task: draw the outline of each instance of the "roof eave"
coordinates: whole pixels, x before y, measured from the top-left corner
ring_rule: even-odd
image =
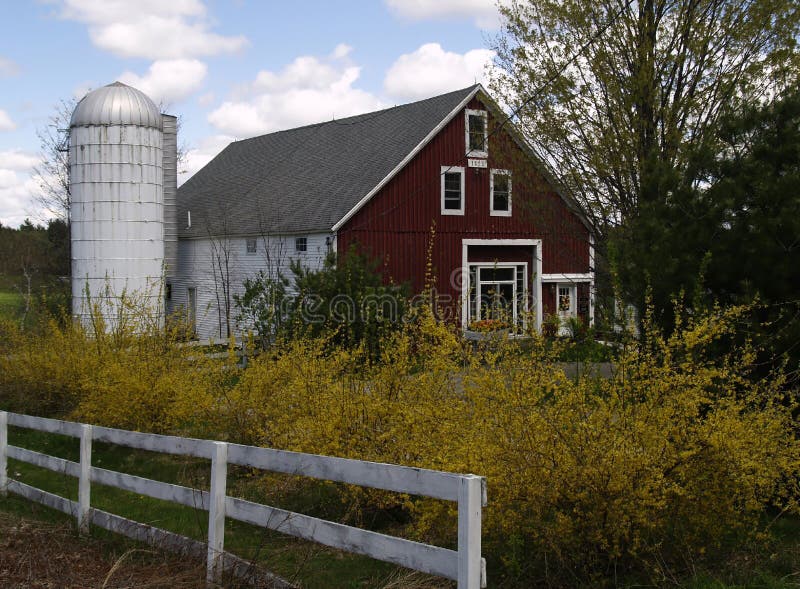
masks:
[[[481,97],[488,108],[492,110],[495,117],[504,120],[503,124],[512,138],[522,150],[532,160],[538,171],[551,186],[555,192],[564,202],[570,211],[575,214],[588,231],[593,234],[594,230],[585,213],[578,202],[572,197],[568,195],[562,183],[553,176],[513,122],[504,113],[502,109],[486,91],[480,86]]]
[[[478,92],[487,93],[479,83],[456,107],[437,124],[415,148],[410,151],[400,163],[393,169],[372,189],[335,224],[331,228],[331,232],[336,232],[342,227],[362,208],[425,147],[441,130],[460,113]]]

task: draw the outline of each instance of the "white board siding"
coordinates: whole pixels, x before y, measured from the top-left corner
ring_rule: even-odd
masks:
[[[255,276],[261,269],[274,279],[280,273],[291,281],[290,261],[297,259],[307,268],[314,270],[321,268],[328,251],[326,239],[333,237],[328,233],[317,233],[267,237],[259,236],[225,238],[221,237],[180,240],[178,246],[178,264],[177,273],[172,283],[172,298],[169,310],[177,311],[187,306],[187,289],[196,288],[196,333],[200,340],[225,336],[225,326],[220,324],[220,315],[224,323],[224,311],[220,314],[215,287],[220,284],[220,302],[222,302],[222,292],[218,268],[216,280],[214,267],[215,251],[228,254],[231,294],[242,294],[244,280]],[[295,252],[295,237],[307,238],[307,252]],[[257,243],[257,252],[249,255],[246,250],[248,239],[255,239]],[[234,303],[231,299],[231,319],[233,332],[237,331],[235,323],[236,311]]]

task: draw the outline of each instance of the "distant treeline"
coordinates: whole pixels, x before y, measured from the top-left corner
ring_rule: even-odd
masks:
[[[23,276],[27,274],[39,277],[52,276],[68,276],[70,272],[69,229],[67,223],[59,219],[49,220],[46,226],[34,224],[27,218],[17,229],[0,225],[0,274],[9,277]]]

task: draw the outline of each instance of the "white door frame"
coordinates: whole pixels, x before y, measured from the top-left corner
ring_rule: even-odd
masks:
[[[559,320],[559,335],[564,336],[569,335],[569,328],[567,322],[572,318],[577,318],[577,294],[578,290],[576,282],[560,282],[556,284],[555,300],[556,314]],[[568,290],[570,306],[566,311],[562,311],[560,307],[560,291],[562,288]]]
[[[531,260],[531,268],[533,275],[533,288],[532,293],[535,297],[536,312],[535,327],[537,331],[541,331],[542,319],[542,284],[541,280],[542,270],[542,239],[462,239],[462,263],[461,267],[462,285],[461,301],[462,329],[468,330],[470,280],[468,251],[470,246],[530,246],[533,250]]]
[[[493,263],[485,262],[473,262],[468,264],[470,271],[470,281],[471,279],[471,269],[475,267],[477,280],[476,295],[476,305],[475,309],[470,308],[468,320],[473,314],[473,310],[475,320],[479,320],[480,316],[481,286],[486,283],[512,284],[513,297],[511,302],[514,322],[516,325],[520,318],[519,311],[527,313],[528,309],[528,301],[526,297],[524,300],[524,309],[518,309],[520,293],[517,292],[517,271],[521,266],[523,269],[523,286],[527,292],[527,283],[528,277],[527,264],[524,262],[517,261]],[[485,282],[481,280],[481,271],[484,269],[511,269],[513,272],[513,279],[509,280],[495,281],[489,281]],[[522,316],[522,322],[523,330],[526,326],[527,320],[526,316]]]

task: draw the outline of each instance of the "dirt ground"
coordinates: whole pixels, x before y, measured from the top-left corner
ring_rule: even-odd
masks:
[[[201,563],[148,549],[136,548],[109,548],[108,544],[96,539],[78,537],[74,529],[65,524],[50,524],[22,518],[16,515],[0,513],[0,587],[7,589],[37,588],[48,589],[110,589],[135,588],[154,589],[158,588],[191,589],[204,587],[205,570]]]

